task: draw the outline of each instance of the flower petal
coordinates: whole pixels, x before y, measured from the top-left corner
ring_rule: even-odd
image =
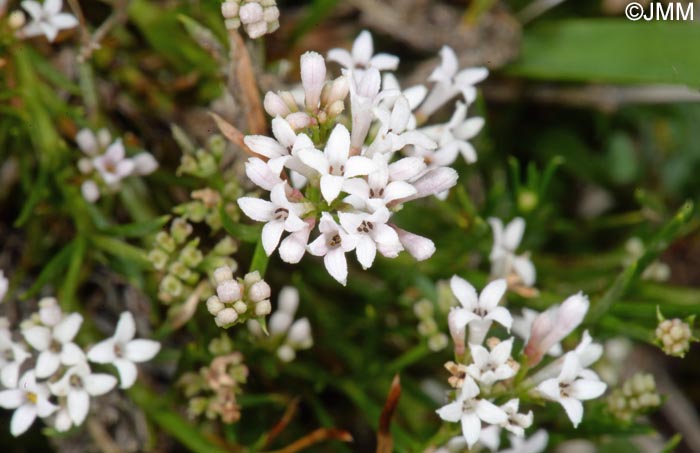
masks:
[[[460,420],[463,414],[461,401],[454,401],[438,409],[436,412],[441,419],[450,422],[456,422]]]
[[[135,334],[135,324],[133,316],[130,312],[123,312],[120,316],[119,320],[117,324],[113,338],[118,342],[125,343],[134,338]]]
[[[602,381],[586,379],[578,379],[571,384],[571,397],[581,400],[588,400],[596,398],[600,396],[605,392],[607,385]]]
[[[84,387],[88,394],[94,396],[100,396],[112,390],[117,385],[117,380],[113,375],[101,374],[92,374],[88,379],[84,381]]]
[[[461,418],[461,422],[462,432],[467,444],[470,449],[478,440],[480,436],[481,430],[481,422],[478,416],[474,412],[470,412],[464,414]]]
[[[478,298],[477,293],[474,287],[464,279],[456,275],[451,278],[450,283],[451,290],[462,306],[468,310],[473,310],[477,305]]]
[[[88,393],[82,389],[73,389],[68,393],[67,400],[67,409],[72,421],[76,425],[81,425],[84,421],[88,413],[90,404],[90,399]]]
[[[284,221],[272,220],[265,224],[262,231],[262,239],[263,247],[267,255],[270,256],[275,250],[280,242],[281,236],[284,230]]]
[[[24,433],[33,423],[37,415],[35,405],[26,404],[17,408],[12,416],[10,430],[11,434],[16,437]]]
[[[53,334],[54,338],[61,343],[67,343],[73,340],[82,325],[83,319],[79,313],[72,313],[65,317],[54,327]]]
[[[348,272],[347,267],[347,263],[344,250],[338,246],[329,250],[324,257],[324,265],[331,276],[344,286],[346,285]]]
[[[7,390],[0,391],[0,407],[7,409],[14,409],[19,407],[24,401],[24,391],[19,389],[9,389]]]
[[[505,279],[497,279],[488,284],[482,291],[479,297],[479,306],[484,309],[491,310],[497,307],[507,288],[507,284]]]
[[[116,357],[114,349],[115,349],[115,340],[111,338],[96,344],[88,351],[87,356],[88,360],[92,362],[102,364],[111,363]]]
[[[31,347],[38,351],[42,351],[47,350],[50,344],[51,340],[51,332],[49,328],[42,326],[34,326],[26,329],[22,330],[22,334],[24,338]]]
[[[338,176],[326,174],[321,177],[320,185],[322,194],[327,203],[331,203],[337,198],[341,191],[343,185],[344,179],[342,176]]]
[[[482,399],[477,403],[476,408],[476,413],[480,419],[488,423],[495,424],[499,424],[503,423],[507,421],[508,417],[504,410],[490,402],[486,400]]]
[[[578,400],[574,398],[569,397],[565,397],[560,399],[560,403],[565,410],[567,415],[573,424],[575,428],[579,425],[582,419],[583,415],[583,407],[582,403]]]
[[[121,383],[120,388],[124,389],[129,388],[133,385],[136,380],[137,374],[137,369],[135,365],[131,362],[127,360],[123,359],[117,359],[112,362],[116,366],[120,379]]]
[[[146,339],[136,339],[126,343],[124,350],[124,357],[133,362],[144,362],[152,359],[160,350],[161,346],[159,342]]]
[[[40,353],[38,357],[35,369],[36,377],[41,378],[46,378],[50,376],[55,373],[58,369],[60,365],[60,355],[56,353],[47,350]]]
[[[274,204],[268,201],[251,197],[241,197],[237,202],[242,211],[250,218],[259,222],[266,222],[273,218],[273,213],[275,208]]]

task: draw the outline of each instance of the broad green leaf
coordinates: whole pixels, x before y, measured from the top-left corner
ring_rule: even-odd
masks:
[[[638,22],[610,19],[583,19],[548,22],[526,29],[523,38],[521,58],[505,69],[509,74],[540,79],[614,83],[658,83],[700,86],[700,61],[697,57],[697,44],[700,40],[700,27],[691,22]]]

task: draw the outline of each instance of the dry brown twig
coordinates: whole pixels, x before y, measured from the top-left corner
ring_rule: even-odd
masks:
[[[400,376],[397,374],[393,378],[387,398],[381,413],[379,423],[377,435],[377,453],[391,453],[393,450],[393,440],[390,429],[391,420],[396,409],[400,398],[401,392]]]
[[[284,448],[270,452],[268,453],[294,453],[299,452],[317,443],[329,440],[338,440],[344,442],[352,442],[353,440],[352,436],[346,431],[334,428],[320,428],[301,438]]]
[[[267,130],[267,123],[261,100],[260,92],[259,91],[251,58],[247,48],[240,34],[235,30],[229,30],[231,71],[229,75],[229,79],[228,88],[234,98],[242,108],[246,117],[248,130],[252,134],[265,134]]]
[[[286,428],[293,418],[297,411],[300,399],[295,397],[289,404],[286,409],[283,415],[276,425],[267,433],[264,444],[263,443],[263,448],[267,448],[278,435]]]

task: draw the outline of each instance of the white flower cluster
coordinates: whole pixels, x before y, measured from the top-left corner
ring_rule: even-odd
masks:
[[[254,320],[249,320],[247,324],[251,333],[260,339],[264,343],[270,345],[274,348],[279,359],[285,362],[290,362],[295,359],[297,351],[311,348],[313,344],[310,321],[306,318],[293,319],[299,305],[299,294],[297,289],[287,285],[281,289],[278,300],[278,308],[270,317],[268,324],[269,337],[265,335],[259,323]]]
[[[102,193],[112,193],[119,190],[121,181],[127,177],[148,175],[158,169],[158,163],[152,155],[146,152],[140,153],[130,158],[126,156],[125,148],[120,137],[113,142],[111,135],[108,130],[102,129],[95,133],[88,129],[81,129],[75,138],[79,148],[86,156],[78,160],[78,170],[89,177],[82,183],[81,190],[84,198],[91,203],[96,202]]]
[[[21,6],[25,9],[32,19],[20,32],[21,37],[28,38],[43,35],[51,42],[55,40],[61,30],[70,29],[76,27],[79,23],[77,19],[71,14],[61,12],[63,5],[63,0],[45,0],[43,4],[33,0],[26,0],[21,2]],[[25,21],[24,17],[13,13],[13,28],[19,28]]]
[[[535,317],[527,331],[528,337],[519,362],[513,357],[514,337],[503,340],[491,336],[487,341],[488,350],[483,344],[494,322],[510,331],[514,320],[508,309],[500,304],[506,293],[507,287],[505,279],[493,280],[479,295],[471,284],[457,276],[453,276],[450,283],[454,295],[462,306],[452,309],[448,316],[448,322],[455,345],[456,357],[464,359],[462,363],[449,363],[447,367],[452,374],[450,384],[457,388],[455,400],[436,411],[446,421],[461,422],[464,437],[469,448],[479,441],[492,450],[497,451],[502,427],[517,437],[524,437],[524,430],[533,425],[533,412],[519,413],[519,395],[534,387],[534,396],[561,403],[575,427],[581,422],[583,414],[582,401],[600,397],[607,387],[588,366],[599,359],[603,351],[601,345],[594,343],[586,331],[578,347],[540,369],[536,369],[544,354],[572,332],[582,321],[588,309],[588,300],[581,294],[570,297],[560,306],[551,308]],[[514,379],[522,367],[526,366],[527,374],[520,379]],[[506,401],[498,406],[497,399]],[[468,341],[468,352],[464,340]]]
[[[274,0],[225,0],[221,6],[221,11],[225,21],[226,28],[233,30],[237,29],[242,25],[250,38],[255,39],[261,37],[266,34],[271,33],[279,28],[279,11]]]
[[[223,266],[216,269],[213,276],[216,286],[216,295],[211,296],[206,303],[208,311],[215,317],[215,323],[220,327],[227,327],[252,317],[263,317],[271,313],[270,297],[271,293],[270,286],[261,277],[258,271],[248,273],[241,279],[234,279],[232,267]]]
[[[44,298],[39,302],[40,310],[21,323],[20,330],[23,341],[13,340],[9,324],[5,318],[0,318],[0,383],[4,389],[0,391],[0,407],[15,410],[10,425],[11,435],[17,436],[25,432],[37,418],[53,418],[52,424],[57,431],[66,431],[85,422],[90,406],[90,398],[106,394],[117,385],[117,378],[108,374],[91,372],[89,362],[114,365],[117,369],[121,388],[130,388],[138,377],[135,363],[149,361],[160,351],[160,343],[151,340],[134,339],[135,327],[133,316],[128,312],[122,313],[113,336],[93,346],[86,353],[74,341],[84,319],[79,313],[64,313],[54,298]]]
[[[246,164],[247,175],[255,184],[270,192],[270,201],[249,197],[239,198],[239,207],[252,219],[265,223],[262,234],[264,249],[269,256],[279,247],[280,256],[285,262],[298,263],[306,252],[323,257],[326,269],[341,285],[346,283],[348,271],[345,254],[354,250],[361,265],[366,269],[373,265],[377,252],[392,259],[404,249],[420,261],[429,258],[435,250],[432,240],[404,231],[389,221],[391,217],[405,202],[433,195],[444,195],[457,181],[457,172],[449,166],[461,151],[468,163],[476,160],[476,154],[467,140],[476,134],[483,120],[465,119],[466,105],[460,102],[451,121],[443,125],[419,127],[436,110],[460,93],[468,104],[477,96],[473,85],[487,76],[487,70],[483,68],[458,71],[456,56],[450,48],[441,50],[442,63],[430,76],[429,82],[434,82],[430,92],[423,85],[401,91],[392,74],[385,74],[383,88],[380,71],[397,69],[398,58],[383,54],[373,56],[372,37],[364,31],[356,40],[351,53],[337,49],[329,52],[329,59],[344,65],[343,75],[331,81],[326,81],[326,64],[323,56],[309,51],[301,57],[302,96],[296,96],[291,92],[266,93],[263,106],[272,117],[272,136],[245,136],[245,143],[258,157],[251,157]],[[309,243],[310,233],[318,225],[319,236]],[[282,240],[284,232],[291,233]]]
[[[524,219],[517,217],[504,227],[503,223],[500,219],[491,217],[487,220],[492,229],[494,240],[493,246],[489,257],[492,265],[491,272],[492,278],[506,278],[510,287],[513,284],[522,284],[528,287],[532,287],[535,283],[536,277],[536,270],[527,253],[516,255],[516,251],[520,245],[525,229],[525,223]]]

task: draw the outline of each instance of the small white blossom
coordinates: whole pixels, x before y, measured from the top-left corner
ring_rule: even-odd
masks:
[[[5,326],[0,329],[0,383],[7,388],[12,388],[16,387],[19,378],[20,366],[32,355],[22,345],[16,342],[12,341],[10,332]],[[0,320],[5,321],[5,318],[0,318]]]
[[[21,2],[22,7],[28,12],[32,20],[22,30],[23,37],[35,37],[43,34],[51,43],[55,40],[60,30],[75,28],[78,24],[77,18],[70,14],[61,12],[63,4],[62,0],[45,0],[43,4],[33,0],[26,0]]]
[[[68,369],[61,379],[55,382],[49,383],[49,388],[54,395],[62,397],[66,397],[66,409],[72,423],[77,426],[81,425],[85,419],[88,413],[90,404],[90,397],[103,395],[113,389],[117,383],[117,379],[113,376],[106,374],[96,373],[92,373],[87,363],[81,363]]]
[[[319,223],[319,230],[322,234],[308,246],[308,250],[312,255],[324,257],[324,265],[331,276],[344,286],[346,284],[348,271],[345,253],[352,251],[356,247],[358,240],[357,236],[348,234],[342,227],[338,225],[329,213],[324,212]]]
[[[444,124],[427,127],[419,129],[420,132],[437,143],[438,147],[428,148],[421,143],[417,143],[419,151],[415,153],[428,157],[433,165],[451,165],[456,159],[458,154],[461,154],[467,163],[473,163],[477,161],[476,151],[469,141],[477,135],[483,127],[484,123],[483,118],[475,117],[467,119],[467,105],[458,101],[455,110],[449,122]],[[431,149],[438,149],[431,153]]]
[[[398,66],[399,58],[390,54],[382,53],[374,55],[374,49],[372,36],[368,31],[364,30],[358,35],[353,44],[351,52],[343,49],[331,49],[327,56],[328,60],[336,62],[345,68],[351,70],[357,70],[361,71],[369,68],[373,68],[379,71],[390,70],[395,70]]]
[[[602,381],[589,378],[578,378],[583,370],[579,362],[578,356],[573,352],[569,352],[564,357],[564,362],[561,372],[558,377],[545,380],[537,386],[537,391],[545,398],[560,403],[565,410],[574,427],[577,427],[581,421],[583,416],[583,406],[581,401],[593,399],[600,396],[605,392],[607,385]]]
[[[516,255],[516,251],[519,246],[522,239],[525,228],[525,221],[518,216],[504,227],[501,219],[490,217],[488,221],[493,231],[494,241],[490,256],[492,267],[491,273],[493,277],[502,278],[506,278],[513,274],[517,275],[523,284],[527,286],[531,286],[535,284],[536,274],[535,268],[527,254],[520,255]]]
[[[35,325],[23,329],[22,333],[27,343],[39,353],[35,370],[37,378],[46,378],[54,374],[62,363],[68,367],[85,360],[84,352],[72,341],[78,332],[83,321],[82,315],[76,313],[71,313],[59,319],[51,319],[46,315],[41,318],[45,325]]]
[[[135,333],[135,323],[131,312],[123,312],[120,317],[113,336],[93,346],[87,353],[87,358],[94,363],[105,364],[113,364],[117,369],[121,383],[121,388],[130,388],[134,383],[137,376],[137,370],[135,363],[145,362],[152,359],[160,349],[160,344],[156,341],[145,339],[134,339]]]
[[[490,283],[484,288],[479,296],[473,286],[463,279],[457,276],[453,276],[450,282],[450,286],[454,295],[462,306],[451,310],[455,313],[455,324],[460,330],[469,325],[469,344],[482,344],[493,321],[497,322],[509,330],[512,324],[512,316],[506,308],[498,305],[506,290],[506,282],[502,279],[496,280]]]
[[[516,371],[508,362],[510,358],[513,342],[512,338],[496,345],[490,352],[484,347],[478,344],[470,344],[471,353],[474,362],[467,367],[467,372],[476,380],[486,385],[491,385],[498,381],[509,379],[515,375]]]
[[[437,410],[438,415],[445,421],[454,422],[461,422],[463,435],[470,449],[478,441],[482,430],[482,421],[491,424],[500,424],[506,422],[507,416],[505,412],[500,408],[487,400],[478,398],[480,392],[479,388],[472,378],[467,378],[458,392],[456,400],[448,404]]]
[[[134,162],[130,159],[126,158],[125,149],[121,140],[122,139],[118,139],[109,146],[103,154],[98,156],[93,159],[93,167],[97,170],[104,181],[109,186],[115,186],[123,179],[131,175],[134,170]]]
[[[437,148],[437,143],[422,130],[411,130],[410,127],[411,112],[408,99],[401,94],[395,101],[391,110],[381,107],[376,107],[373,112],[380,123],[380,127],[376,135],[374,140],[367,151],[367,155],[371,156],[375,153],[382,153],[398,151],[409,145],[413,145],[425,149],[433,149]]]
[[[339,213],[340,223],[347,232],[352,235],[357,237],[357,244],[355,249],[358,260],[364,269],[371,267],[375,259],[377,250],[383,255],[392,258],[396,257],[403,248],[400,243],[398,235],[395,230],[386,224],[390,216],[390,212],[385,208],[381,208],[372,214],[366,213],[359,213],[343,212]]]
[[[545,451],[547,447],[549,436],[546,430],[540,429],[528,438],[512,435],[508,435],[511,447],[501,451],[498,453],[541,453]]]
[[[525,414],[518,412],[519,408],[519,399],[515,398],[510,400],[501,407],[507,415],[508,417],[507,421],[501,425],[504,428],[519,437],[524,437],[524,430],[530,427],[533,422],[533,412],[531,411]]]
[[[47,417],[59,408],[49,401],[49,391],[45,384],[37,384],[35,375],[33,371],[29,371],[22,376],[16,388],[0,391],[0,407],[7,409],[15,409],[10,424],[10,431],[13,436],[18,436],[25,432],[33,423],[37,416],[42,418]]]

